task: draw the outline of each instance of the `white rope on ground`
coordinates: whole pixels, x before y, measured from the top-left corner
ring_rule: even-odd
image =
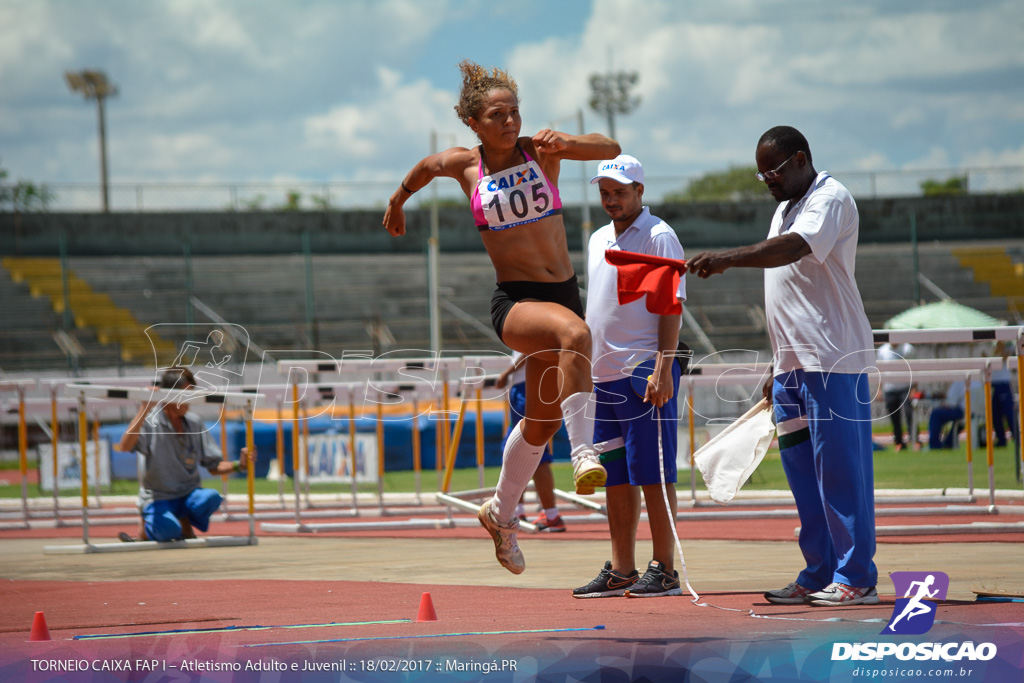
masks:
[[[693,589],[689,581],[683,552],[676,527],[677,521],[668,500],[665,477],[662,432],[661,408],[657,406],[656,411],[658,442],[659,469],[661,484],[661,491],[666,510],[679,556],[684,581],[688,590],[693,597],[695,602],[701,598]]]

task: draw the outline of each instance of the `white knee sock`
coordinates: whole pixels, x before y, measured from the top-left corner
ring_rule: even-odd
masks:
[[[565,398],[561,405],[564,420],[570,443],[572,455],[575,456],[582,448],[591,448],[593,444],[596,402],[593,392],[578,392]]]
[[[494,512],[499,522],[506,523],[513,519],[516,506],[534,474],[540,462],[546,444],[535,446],[527,442],[522,434],[522,421],[508,436],[503,455],[503,462],[494,498]]]

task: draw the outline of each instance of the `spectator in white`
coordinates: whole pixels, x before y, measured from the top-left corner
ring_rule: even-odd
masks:
[[[910,394],[911,388],[910,382],[905,380],[894,382],[887,382],[883,381],[882,386],[884,405],[893,427],[894,441],[894,448],[897,452],[909,446],[917,446],[917,429],[913,416],[913,406]],[[898,351],[887,341],[876,350],[877,359],[881,361],[902,360],[909,358],[913,351],[913,347],[906,343],[902,344]],[[903,422],[905,418],[910,438],[910,443],[904,442]]]
[[[238,462],[223,461],[221,451],[208,432],[201,418],[188,412],[189,404],[168,400],[160,410],[154,413],[157,403],[147,402],[142,405],[122,437],[117,448],[124,452],[137,451],[145,456],[145,471],[140,498],[146,539],[162,542],[194,537],[193,528],[206,533],[212,515],[220,506],[223,497],[215,490],[201,488],[200,464],[215,475],[244,471],[250,466],[251,459],[247,448],[241,448]],[[163,371],[159,387],[166,389],[190,389],[196,386],[194,377],[188,368],[174,367]]]

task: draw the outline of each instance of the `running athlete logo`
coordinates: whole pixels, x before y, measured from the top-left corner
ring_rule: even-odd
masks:
[[[914,635],[926,633],[934,623],[936,611],[936,603],[931,601],[945,600],[948,591],[949,577],[943,572],[893,572],[891,575],[897,595],[903,594],[903,598],[897,598],[891,619],[881,634],[892,634]]]

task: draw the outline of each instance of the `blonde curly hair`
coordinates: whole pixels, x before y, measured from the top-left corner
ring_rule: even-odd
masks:
[[[476,117],[490,92],[496,89],[505,89],[509,91],[518,99],[517,85],[514,79],[510,78],[507,72],[496,67],[489,70],[467,59],[460,62],[458,66],[463,76],[463,80],[459,102],[454,108],[457,114],[464,124],[469,125],[469,119]]]

